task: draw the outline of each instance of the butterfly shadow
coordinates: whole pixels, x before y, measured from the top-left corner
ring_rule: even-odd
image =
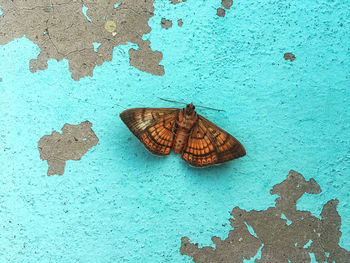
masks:
[[[220,164],[204,167],[200,168],[196,167],[194,167],[185,162],[182,162],[183,168],[186,172],[192,175],[205,178],[214,177],[217,179],[222,178],[228,177],[232,178],[231,177],[236,174],[239,175],[239,168],[241,165],[242,160],[236,160],[232,162],[227,162]]]
[[[162,158],[167,158],[167,156],[161,156],[150,153],[135,137],[127,137],[128,145],[125,150],[125,155],[129,157],[128,158],[134,165],[138,167],[146,165],[147,166],[158,166],[162,163],[164,159]]]

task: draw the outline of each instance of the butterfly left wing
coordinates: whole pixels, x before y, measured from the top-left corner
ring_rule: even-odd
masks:
[[[175,108],[134,108],[123,111],[120,116],[123,121],[134,135],[143,143],[146,148],[154,154],[159,155],[166,155],[170,154],[173,143],[174,137],[173,130],[177,116],[178,116],[179,109]]]
[[[243,156],[246,154],[244,147],[240,142],[231,135],[200,115],[198,115],[198,120],[193,129],[186,146],[183,152],[182,157],[185,161],[196,167],[202,167],[210,165],[223,163]]]

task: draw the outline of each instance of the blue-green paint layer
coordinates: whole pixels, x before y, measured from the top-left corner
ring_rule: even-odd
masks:
[[[148,21],[153,31],[144,38],[151,39],[151,48],[163,52],[164,77],[152,76],[129,66],[128,46],[115,48],[113,61],[96,68],[93,75],[76,82],[71,79],[67,61],[49,61],[48,70],[30,73],[28,63],[39,54],[38,48],[26,38],[17,39],[0,48],[0,164],[1,168],[0,185],[0,262],[190,262],[189,258],[179,253],[181,236],[186,236],[202,245],[211,245],[211,236],[227,237],[230,226],[223,227],[234,205],[246,210],[262,210],[274,204],[274,196],[268,194],[273,185],[284,180],[289,170],[293,169],[303,174],[306,179],[315,178],[322,190],[321,195],[305,195],[298,203],[298,209],[310,210],[317,217],[327,200],[339,198],[338,212],[342,218],[340,246],[350,250],[350,183],[348,179],[350,175],[350,91],[349,20],[346,16],[350,11],[347,0],[331,1],[236,1],[224,18],[216,17],[216,11],[221,1],[189,1],[175,6],[168,1],[155,1],[155,17]],[[199,109],[200,113],[231,133],[243,143],[247,151],[246,157],[224,165],[207,169],[195,169],[188,166],[175,154],[162,159],[149,154],[127,129],[117,115],[126,108],[148,106],[171,107],[175,105],[157,99],[158,96],[213,107],[226,109],[225,113]],[[47,163],[40,160],[36,144],[42,136],[61,129],[64,123],[77,124],[86,119],[93,123],[93,129],[100,140],[98,145],[91,150],[79,161],[68,161],[64,176],[46,177]],[[184,20],[183,26],[162,31],[160,24],[161,17]],[[296,54],[296,60],[292,62],[282,59],[285,52]]]

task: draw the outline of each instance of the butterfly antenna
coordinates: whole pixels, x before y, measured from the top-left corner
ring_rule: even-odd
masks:
[[[198,105],[194,105],[195,107],[199,107],[208,109],[213,110],[220,112],[222,112],[220,111],[227,112],[225,110],[221,109],[217,109],[203,106]]]
[[[225,110],[212,108],[198,105],[194,105],[195,107],[199,107],[208,109],[213,110],[220,112],[221,111],[225,112]],[[187,104],[187,103],[175,101],[166,99],[159,97],[158,97],[159,99],[169,102],[177,103],[182,104]]]
[[[187,103],[175,101],[162,98],[158,97],[159,99],[169,102],[177,103],[182,104],[187,104]]]

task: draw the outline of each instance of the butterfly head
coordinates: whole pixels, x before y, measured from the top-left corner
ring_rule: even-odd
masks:
[[[195,112],[195,105],[194,107],[193,103],[190,103],[189,105],[188,103],[184,109],[185,116],[186,115],[193,115]]]

